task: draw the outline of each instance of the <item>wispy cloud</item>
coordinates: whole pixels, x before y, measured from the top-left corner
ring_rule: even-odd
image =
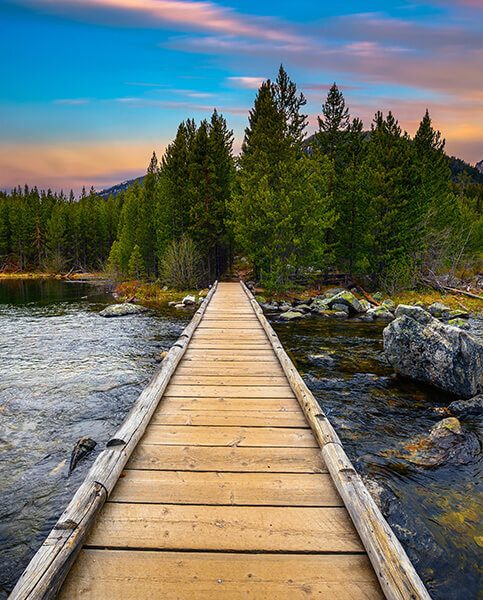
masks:
[[[218,112],[223,114],[244,115],[248,115],[248,107],[229,106],[213,104],[205,104],[185,101],[161,100],[151,98],[137,97],[120,97],[113,100],[120,104],[129,105],[135,108],[145,108],[147,107],[154,108],[178,110],[182,110],[186,116],[191,111],[201,113],[205,113],[207,118],[216,107]],[[185,118],[183,115],[181,118]]]
[[[263,77],[243,76],[233,76],[227,78],[227,81],[237,87],[248,89],[258,89],[263,82],[267,78]]]
[[[124,25],[153,27],[168,26],[190,31],[210,32],[218,34],[296,43],[300,39],[287,24],[277,23],[272,19],[243,15],[234,10],[223,7],[210,1],[180,0],[71,0],[67,3],[63,0],[16,0],[19,3],[59,13],[76,15],[105,23],[120,23]]]
[[[63,105],[73,106],[84,105],[89,104],[91,100],[87,98],[67,98],[63,99],[58,99],[54,100],[54,104]]]

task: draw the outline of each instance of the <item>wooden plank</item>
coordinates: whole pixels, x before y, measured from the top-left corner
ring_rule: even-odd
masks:
[[[196,375],[177,373],[171,379],[171,384],[183,386],[185,385],[236,386],[281,386],[287,389],[287,381],[285,376],[268,374],[264,375],[259,374],[255,376],[247,375],[240,376],[230,375],[225,373],[209,374],[205,374]]]
[[[289,398],[293,396],[293,392],[289,385],[281,386],[259,386],[255,385],[247,386],[231,386],[201,385],[175,385],[170,383],[165,392],[165,397],[218,397],[241,398]]]
[[[183,426],[167,426],[151,424],[141,442],[149,444],[192,446],[259,447],[284,447],[288,448],[295,447],[318,447],[317,441],[310,430],[290,428],[251,427]]]
[[[137,551],[121,550],[114,552],[101,549],[83,550],[62,591],[59,600],[161,600],[259,600],[383,600],[383,596],[367,557],[359,554],[333,555],[231,554],[214,553]]]
[[[173,550],[177,549],[230,551],[323,552],[362,552],[363,548],[346,510],[335,507],[282,507],[212,506],[133,504],[107,502],[96,520],[96,527],[91,531],[85,546],[120,548],[135,548]]]
[[[164,411],[171,412],[188,410],[189,411],[215,411],[229,412],[234,411],[253,411],[260,412],[260,409],[268,414],[274,412],[295,412],[300,413],[300,406],[295,398],[241,398],[219,397],[215,398],[201,397],[170,397],[163,398],[160,409]]]
[[[246,472],[299,473],[320,473],[327,472],[319,450],[312,448],[292,448],[289,453],[286,448],[255,448],[233,447],[227,448],[221,447],[165,446],[139,443],[127,465],[129,469],[164,470],[185,471]]]
[[[193,364],[192,361],[183,361],[178,367],[176,371],[176,376],[181,375],[206,375],[208,376],[213,375],[234,376],[241,377],[248,376],[252,377],[256,375],[263,376],[284,375],[280,366],[276,363],[269,365],[255,361],[243,361],[233,365],[233,361],[209,361],[207,360],[202,362]]]
[[[111,502],[174,504],[235,505],[324,506],[344,506],[328,474],[285,474],[263,473],[223,473],[201,472],[157,471],[126,470],[122,475],[109,499]]]
[[[309,428],[306,419],[301,411],[294,412],[278,411],[243,411],[239,410],[227,411],[186,411],[168,412],[158,409],[153,416],[151,423],[162,425],[184,425],[201,426],[205,425],[218,426],[231,426],[242,425],[248,427],[286,427]]]
[[[247,350],[239,349],[234,350],[232,349],[198,349],[190,348],[186,353],[184,357],[184,361],[194,361],[199,362],[205,359],[211,362],[242,362],[246,361],[251,362],[255,361],[262,362],[268,362],[279,367],[279,363],[274,356],[271,350],[263,349],[265,350],[251,349]]]

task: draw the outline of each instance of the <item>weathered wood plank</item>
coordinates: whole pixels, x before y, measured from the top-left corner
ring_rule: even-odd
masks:
[[[184,374],[177,371],[171,379],[171,384],[180,386],[187,385],[198,385],[205,386],[205,385],[216,386],[281,386],[287,389],[287,381],[285,376],[268,374],[264,375],[249,375],[245,374],[242,376],[234,375],[230,375],[226,373],[209,374],[205,373],[198,375]]]
[[[247,386],[231,386],[201,385],[177,385],[170,383],[167,388],[165,394],[166,397],[218,397],[241,398],[289,398],[293,396],[293,392],[289,385],[281,386],[259,386],[255,385]]]
[[[207,410],[211,411],[215,410],[222,411],[267,411],[267,414],[271,412],[300,412],[300,406],[295,398],[242,398],[220,397],[215,398],[203,397],[168,397],[163,400],[161,408],[168,412],[188,410],[193,410],[202,411]]]
[[[301,411],[294,412],[278,411],[245,411],[237,410],[221,412],[217,410],[193,411],[184,411],[170,412],[159,408],[154,414],[150,424],[169,425],[184,425],[201,426],[205,425],[218,426],[231,426],[242,425],[248,427],[286,427],[307,428],[309,427],[305,418]]]
[[[243,361],[233,364],[234,361],[210,361],[206,360],[202,362],[198,362],[192,365],[192,361],[182,361],[176,371],[176,376],[180,375],[199,376],[205,375],[208,376],[230,376],[243,377],[247,376],[251,377],[256,376],[264,377],[271,376],[285,376],[279,364],[275,363],[268,365],[263,362],[251,361]]]
[[[109,499],[113,502],[171,504],[239,505],[320,506],[344,506],[329,475],[323,474],[232,473],[161,471],[125,470]]]
[[[178,549],[230,551],[323,552],[362,552],[363,547],[346,510],[336,507],[282,507],[212,506],[133,504],[107,502],[96,520],[96,527],[91,531],[85,546],[120,548],[132,548],[173,550]]]
[[[320,473],[327,472],[319,449],[311,448],[291,448],[289,452],[284,448],[265,448],[186,446],[165,446],[140,443],[132,455],[126,468],[135,469],[186,471],[243,472],[302,473]]]
[[[244,427],[236,426],[228,427],[206,426],[165,426],[152,423],[142,439],[142,443],[149,444],[192,446],[264,447],[284,447],[288,448],[297,447],[318,447],[317,441],[310,430],[306,429],[258,427]]]
[[[310,600],[382,600],[383,596],[374,573],[366,556],[356,554],[334,555],[232,554],[215,553],[136,551],[110,551],[101,550],[83,550],[64,586],[59,600],[187,600]]]

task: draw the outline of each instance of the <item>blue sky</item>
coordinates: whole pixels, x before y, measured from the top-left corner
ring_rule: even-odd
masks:
[[[95,185],[97,189],[144,172],[153,148],[160,154],[174,135],[179,122],[189,117],[207,118],[215,106],[224,113],[236,136],[236,150],[240,145],[247,116],[260,80],[274,76],[281,61],[307,97],[311,133],[329,85],[335,80],[343,90],[352,114],[361,117],[368,128],[376,109],[393,110],[405,129],[413,133],[426,107],[447,140],[447,150],[473,163],[483,158],[483,0],[370,1],[348,0],[344,2],[269,0],[261,1],[133,0],[0,0],[0,18],[2,23],[0,75],[0,187],[7,188],[25,182],[55,189]]]

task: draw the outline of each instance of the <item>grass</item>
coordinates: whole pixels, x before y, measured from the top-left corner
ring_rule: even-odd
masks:
[[[0,280],[14,280],[37,279],[58,279],[79,280],[83,280],[90,279],[88,280],[108,279],[105,273],[101,272],[72,273],[68,275],[50,272],[28,272],[4,273],[0,272]]]
[[[120,300],[125,301],[135,298],[137,302],[148,305],[153,307],[166,305],[170,301],[181,301],[183,297],[189,294],[198,297],[202,291],[205,296],[209,290],[185,290],[181,291],[170,289],[164,291],[162,284],[156,282],[128,281],[117,284],[115,291],[118,295]]]

